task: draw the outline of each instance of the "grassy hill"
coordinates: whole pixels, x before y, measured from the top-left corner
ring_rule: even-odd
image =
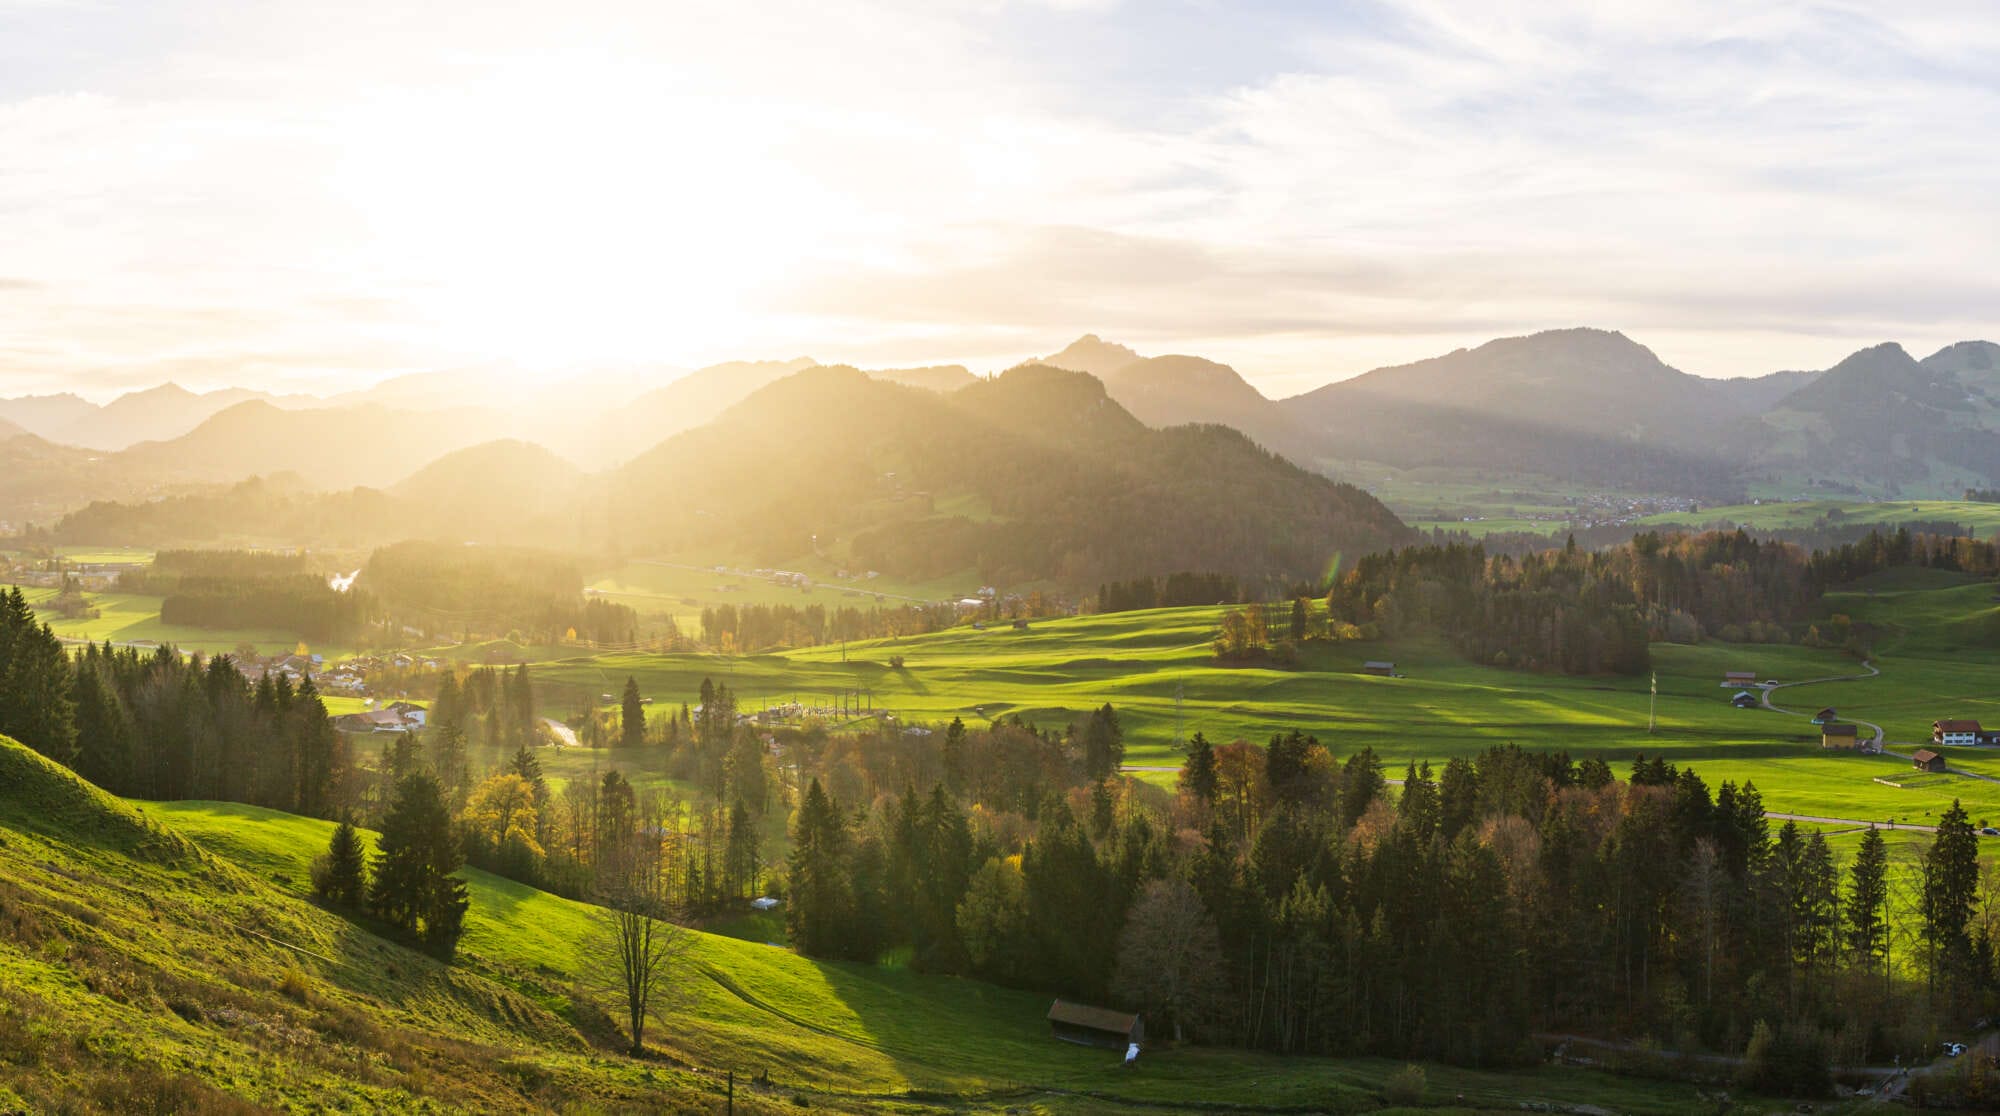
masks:
[[[375,936],[305,899],[306,864],[325,845],[329,824],[251,808],[210,803],[121,803],[0,737],[0,1078],[0,1110],[250,1112],[282,1107],[353,1111],[720,1111],[723,1071],[737,1071],[737,1111],[1094,1112],[1196,1107],[1256,1110],[1376,1111],[1395,1062],[1277,1058],[1230,1051],[1159,1050],[1128,1071],[1111,1055],[1049,1040],[1040,996],[890,967],[817,963],[773,947],[700,934],[651,1059],[618,1056],[575,945],[591,935],[592,908],[470,871],[472,906],[458,965],[446,967]],[[1637,1113],[1685,1111],[1695,1098],[1693,1086],[1628,1081],[1568,1068],[1493,1075],[1430,1066],[1432,1097],[1463,1096],[1468,1112],[1589,1103]]]
[[[0,737],[0,1048],[0,1110],[234,1112],[321,1105],[356,1110],[554,1109],[578,1102],[635,1104],[649,1097],[695,1096],[705,1084],[675,1073],[649,1084],[638,1067],[599,1068],[578,1031],[542,1004],[466,968],[449,968],[376,937],[299,899],[283,885],[255,875],[131,806],[111,798],[14,743]]]

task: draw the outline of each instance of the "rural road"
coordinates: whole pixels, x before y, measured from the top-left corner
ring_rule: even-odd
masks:
[[[1764,816],[1768,819],[1824,824],[1852,825],[1857,827],[1880,826],[1886,829],[1917,832],[1936,833],[1936,827],[1904,823],[1897,823],[1892,820],[1870,820],[1832,817],[1767,811]]]
[[[1796,682],[1771,684],[1761,687],[1761,702],[1766,709],[1786,715],[1810,718],[1811,713],[1781,707],[1771,702],[1771,696],[1779,690],[1828,682],[1862,680],[1879,676],[1881,672],[1870,660],[1863,664],[1864,674],[1823,677]],[[1884,731],[1880,725],[1856,719],[1851,723],[1870,728],[1874,734],[1872,744],[1879,750],[1884,742]]]

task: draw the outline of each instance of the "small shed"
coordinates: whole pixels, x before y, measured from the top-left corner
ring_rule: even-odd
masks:
[[[1391,661],[1368,661],[1363,664],[1362,673],[1385,677],[1393,677],[1395,673],[1395,664]]]
[[[1754,671],[1727,671],[1724,675],[1724,684],[1729,685],[1752,685],[1757,682],[1758,674]]]
[[[1079,1004],[1057,999],[1053,1003],[1047,1015],[1054,1038],[1076,1044],[1123,1050],[1130,1045],[1144,1042],[1143,1020],[1140,1016],[1103,1008]]]
[[[1760,704],[1758,697],[1746,691],[1739,691],[1731,699],[1733,705],[1737,708],[1751,708]]]
[[[1812,720],[1812,723],[1824,725],[1837,720],[1837,711],[1832,707],[1826,707],[1819,711]]]
[[[1939,773],[1946,771],[1946,761],[1943,755],[1931,749],[1926,748],[1917,750],[1912,756],[1914,768],[1928,772]]]
[[[1857,748],[1859,738],[1857,725],[1849,723],[1830,723],[1822,726],[1822,747],[1830,749],[1853,750]]]

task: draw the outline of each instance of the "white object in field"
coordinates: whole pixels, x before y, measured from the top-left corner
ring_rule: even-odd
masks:
[[[762,911],[773,909],[779,905],[781,900],[773,897],[765,896],[752,901],[753,908]]]
[[[1124,1065],[1129,1065],[1136,1061],[1140,1048],[1138,1043],[1129,1043],[1124,1060]]]

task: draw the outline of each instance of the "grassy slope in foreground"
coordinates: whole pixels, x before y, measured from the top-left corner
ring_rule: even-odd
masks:
[[[330,830],[328,824],[231,805],[121,803],[0,737],[0,1065],[0,1110],[235,1112],[289,1107],[357,1111],[716,1110],[721,1097],[711,1067],[770,1068],[783,1091],[738,1090],[742,1112],[795,1111],[794,1095],[823,1110],[979,1110],[1028,1102],[1043,1111],[1100,1111],[1194,1101],[1358,1111],[1373,1109],[1392,1062],[1287,1060],[1211,1050],[1162,1053],[1134,1072],[1115,1069],[1113,1055],[1061,1046],[1045,1037],[1039,997],[894,970],[813,963],[780,950],[703,936],[685,1000],[658,1033],[677,1061],[641,1063],[592,1049],[564,1017],[589,909],[476,872],[463,964],[448,968],[389,943],[303,900],[296,882]],[[1625,1082],[1571,1069],[1485,1075],[1433,1067],[1433,1089],[1506,1110],[1526,1100],[1605,1104],[1640,1113],[1682,1111],[1694,1096],[1691,1087]]]
[[[555,1109],[579,1103],[624,1106],[697,1098],[708,1086],[696,1077],[595,1060],[576,1029],[536,1002],[467,969],[441,966],[291,896],[6,739],[0,740],[0,1111],[237,1111],[322,1106],[362,1111]]]
[[[775,947],[699,934],[681,1000],[653,1036],[675,1059],[709,1069],[736,1068],[739,1080],[766,1070],[783,1093],[807,1093],[816,1104],[908,1102],[913,1095],[956,1107],[1011,1106],[1029,1098],[1056,1108],[1099,1109],[1107,1102],[1153,1106],[1189,1104],[1372,1111],[1382,1083],[1399,1065],[1378,1059],[1281,1059],[1235,1051],[1191,1049],[1153,1052],[1134,1071],[1118,1068],[1116,1055],[1053,1043],[1043,1020],[1047,998],[970,981],[869,965],[816,962]],[[590,932],[591,908],[473,870],[473,905],[461,951],[466,963],[543,999],[568,996],[578,975],[575,943]],[[326,842],[329,824],[248,807],[211,803],[147,803],[142,810],[260,873],[302,879],[304,865]],[[1512,1109],[1525,1100],[1607,1104],[1624,1111],[1679,1111],[1694,1098],[1691,1087],[1624,1081],[1579,1071],[1551,1069],[1505,1074],[1430,1067],[1433,1092],[1465,1095],[1471,1103]]]

